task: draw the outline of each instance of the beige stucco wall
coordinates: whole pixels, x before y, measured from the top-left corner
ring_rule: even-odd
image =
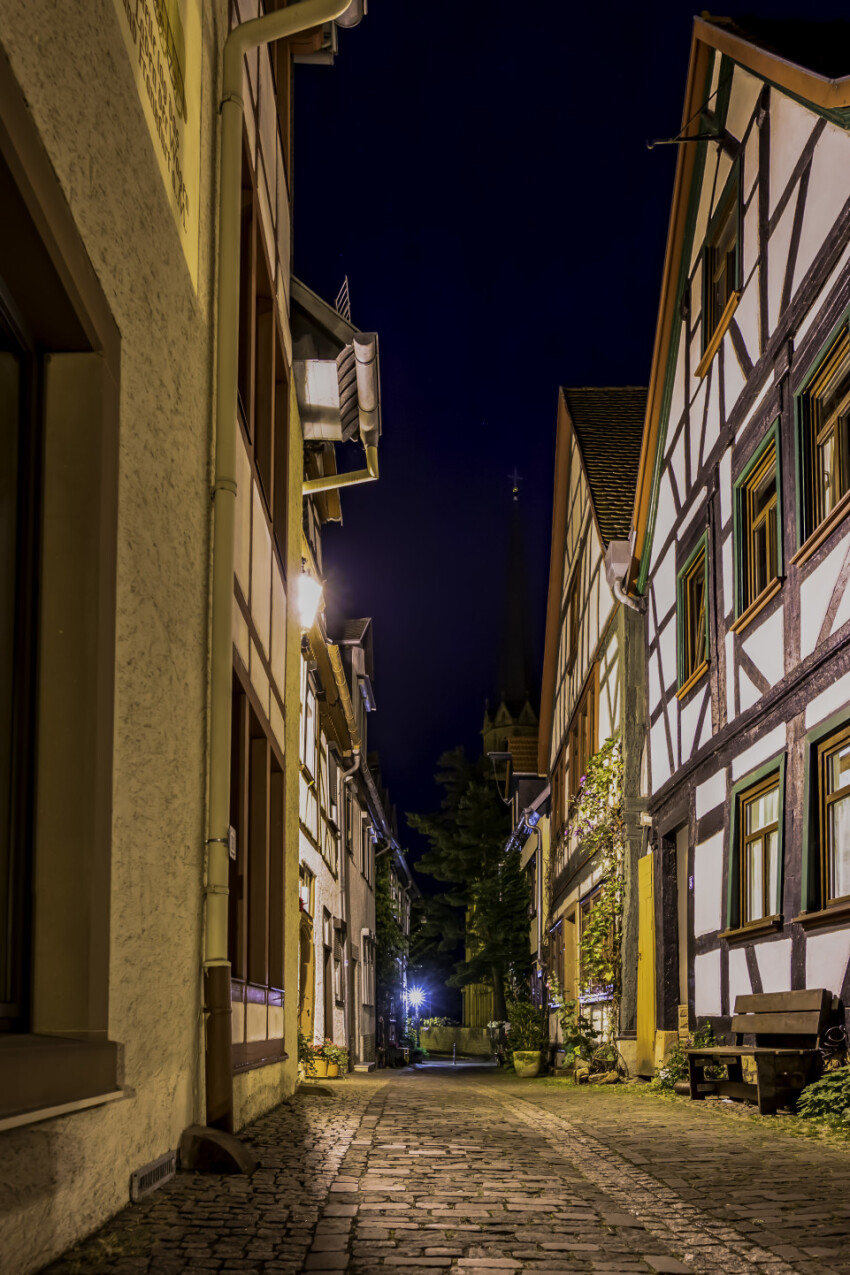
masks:
[[[224,31],[224,0],[205,0],[203,43],[205,93],[202,104],[199,292],[194,291],[145,125],[112,0],[60,5],[48,0],[0,0],[0,36],[121,334],[120,441],[109,1035],[123,1046],[125,1098],[102,1107],[0,1134],[0,1269],[26,1275],[127,1202],[129,1173],[177,1144],[182,1128],[202,1116],[200,970],[205,777],[206,649],[210,507],[212,211],[216,157],[215,35]]]

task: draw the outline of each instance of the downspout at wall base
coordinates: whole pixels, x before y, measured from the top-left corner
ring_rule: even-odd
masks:
[[[211,587],[208,802],[204,900],[205,951],[203,964],[206,1029],[205,1068],[207,1125],[230,1131],[233,1125],[230,1006],[230,964],[228,960],[228,928],[231,716],[232,708],[232,625],[237,443],[237,389],[242,143],[244,104],[242,99],[243,57],[250,50],[339,18],[350,6],[351,0],[300,0],[295,5],[236,26],[225,42],[223,59],[216,347],[215,473],[213,487],[213,547]]]

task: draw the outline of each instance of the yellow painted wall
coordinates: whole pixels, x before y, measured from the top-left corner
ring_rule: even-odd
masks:
[[[648,854],[638,861],[639,921],[637,1000],[637,1045],[636,1068],[640,1075],[651,1075],[656,1067],[655,1048],[656,997],[655,992],[655,923],[653,881],[653,856]]]
[[[129,1173],[177,1145],[182,1129],[202,1116],[201,949],[211,459],[214,184],[219,112],[213,91],[202,94],[200,120],[200,267],[196,294],[141,108],[123,37],[111,3],[60,4],[47,0],[0,0],[0,39],[121,335],[114,749],[109,964],[109,1036],[123,1047],[124,1100],[0,1134],[0,1270],[27,1275],[127,1203]],[[216,41],[227,28],[226,0],[204,0],[203,11],[203,75],[208,86],[215,80]]]

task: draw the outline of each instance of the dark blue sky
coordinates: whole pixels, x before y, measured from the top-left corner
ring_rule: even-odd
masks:
[[[330,611],[374,617],[376,705],[370,745],[380,748],[384,779],[400,811],[432,809],[438,799],[432,778],[439,753],[461,742],[478,751],[485,695],[496,695],[511,471],[519,467],[529,555],[527,597],[540,665],[548,567],[557,396],[559,385],[645,384],[648,378],[677,148],[646,149],[646,139],[675,136],[681,121],[693,12],[687,3],[570,5],[559,0],[523,0],[522,4],[372,0],[360,27],[340,33],[340,53],[334,67],[298,67],[295,106],[295,271],[330,302],[348,274],[354,323],[380,334],[383,425],[380,482],[342,494],[344,526],[328,528],[325,543]],[[784,0],[748,4],[745,11],[776,16],[816,16]],[[819,18],[847,16],[836,0],[818,6]]]

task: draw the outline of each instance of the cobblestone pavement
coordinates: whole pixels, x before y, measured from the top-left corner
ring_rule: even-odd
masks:
[[[452,1269],[478,1275],[524,1272],[643,1272],[850,1274],[850,1149],[796,1138],[775,1122],[758,1123],[724,1114],[708,1103],[662,1102],[628,1091],[585,1090],[506,1078],[483,1069],[430,1069],[349,1078],[328,1099],[303,1091],[244,1132],[261,1164],[253,1178],[182,1174],[48,1268],[55,1275],[86,1275],[90,1272],[259,1272],[443,1273]]]

